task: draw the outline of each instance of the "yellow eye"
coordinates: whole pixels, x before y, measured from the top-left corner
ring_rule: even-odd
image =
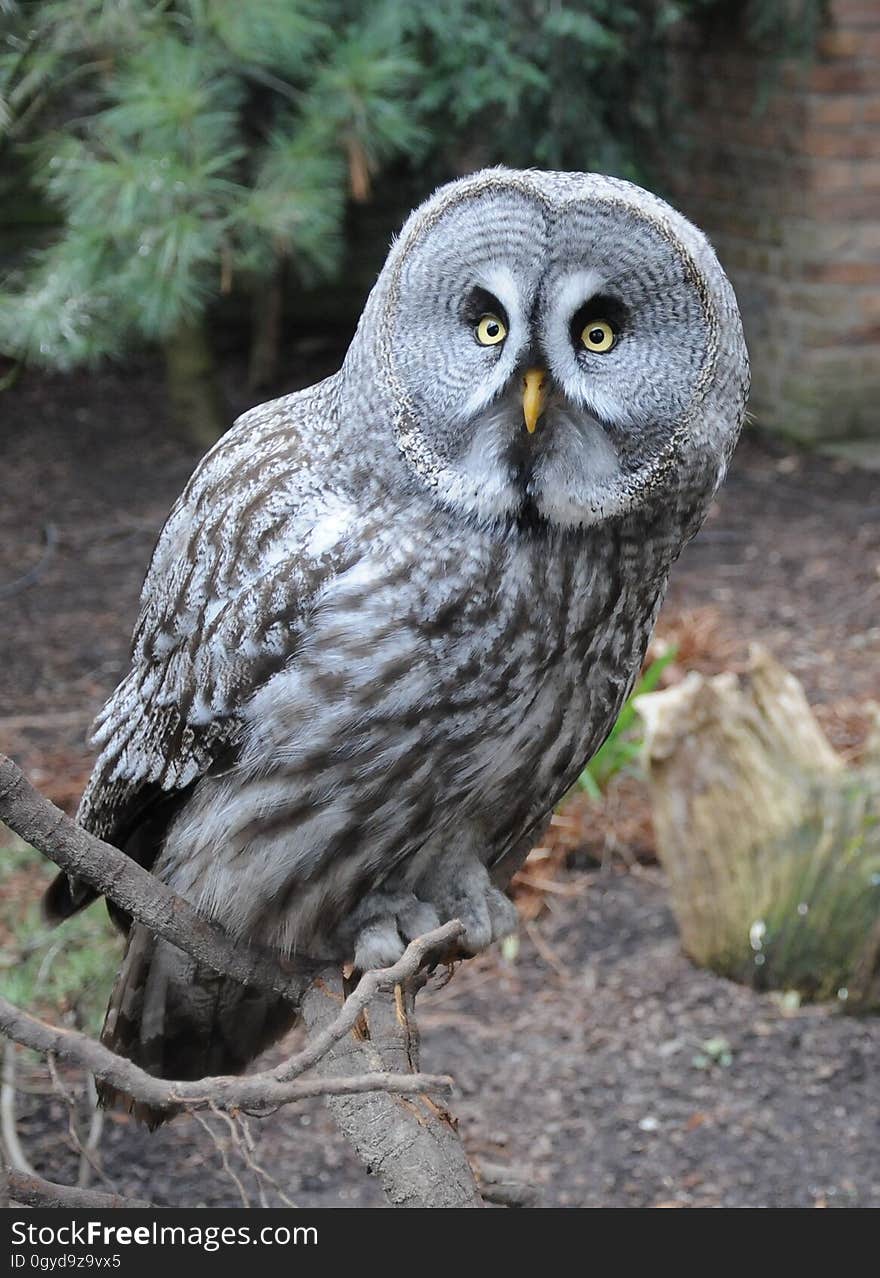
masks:
[[[582,344],[588,351],[596,353],[605,353],[613,347],[616,339],[614,331],[609,323],[603,320],[592,320],[583,329],[581,335]]]
[[[475,335],[479,343],[485,346],[490,346],[498,344],[504,340],[507,334],[507,328],[501,319],[493,314],[487,313],[480,318],[475,329]]]

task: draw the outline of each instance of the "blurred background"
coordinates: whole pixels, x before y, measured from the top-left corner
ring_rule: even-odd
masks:
[[[474,1157],[523,1169],[550,1206],[879,1206],[880,930],[880,268],[880,9],[875,0],[469,0],[356,3],[345,0],[0,0],[0,745],[47,795],[72,811],[90,768],[87,725],[124,669],[141,581],[157,531],[200,454],[250,405],[314,382],[338,367],[372,282],[406,213],[439,183],[488,164],[609,171],[658,190],[707,231],[738,292],[753,363],[752,419],[708,524],[679,562],[638,692],[515,884],[523,925],[518,942],[463,966],[449,985],[423,998],[424,1064],[457,1076],[462,1132]],[[120,1115],[96,1116],[87,1079],[52,1079],[33,1057],[6,1046],[0,1112],[6,1153],[52,1179],[111,1186],[162,1203],[280,1202],[361,1207],[379,1200],[317,1104],[252,1129],[264,1181],[221,1126],[182,1120],[148,1138]],[[0,827],[0,986],[7,997],[64,1023],[96,1029],[120,949],[99,907],[59,934],[46,934],[34,906],[48,869]]]

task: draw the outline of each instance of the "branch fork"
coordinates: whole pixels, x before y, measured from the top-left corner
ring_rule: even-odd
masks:
[[[273,954],[236,942],[123,852],[88,833],[33,788],[13,761],[0,754],[0,820],[66,872],[88,883],[162,938],[224,975],[288,998],[300,1008],[310,1036],[305,1047],[274,1068],[243,1077],[217,1077],[191,1081],[158,1079],[85,1034],[47,1024],[0,997],[0,1035],[46,1055],[76,1064],[147,1105],[167,1109],[238,1111],[263,1115],[305,1097],[324,1096],[339,1125],[369,1169],[378,1172],[391,1203],[400,1206],[480,1207],[484,1203],[452,1118],[430,1095],[448,1096],[454,1087],[450,1077],[419,1072],[417,1028],[412,1017],[416,993],[426,980],[425,968],[449,957],[465,929],[454,920],[412,941],[394,966],[365,973],[351,989],[338,969],[284,965]],[[97,1191],[52,1184],[14,1169],[7,1174],[9,1199],[31,1205],[140,1206]]]

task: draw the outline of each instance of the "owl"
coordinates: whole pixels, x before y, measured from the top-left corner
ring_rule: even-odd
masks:
[[[445,185],[410,216],[389,252],[339,372],[315,386],[248,411],[200,463],[161,531],[145,581],[130,668],[95,722],[98,760],[79,808],[81,825],[121,848],[230,933],[289,959],[352,962],[361,970],[392,963],[410,938],[454,917],[463,921],[466,953],[481,951],[516,925],[504,887],[551,813],[610,730],[639,670],[672,564],[700,525],[721,481],[744,416],[749,366],[734,294],[706,238],[681,215],[644,189],[605,176],[496,169]],[[129,938],[104,1025],[104,1043],[161,1077],[189,1078],[240,1070],[292,1021],[291,1005],[211,972],[115,910]],[[89,903],[90,890],[61,876],[47,893],[46,913],[57,921]]]

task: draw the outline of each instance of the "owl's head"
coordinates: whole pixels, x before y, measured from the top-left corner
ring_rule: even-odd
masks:
[[[408,469],[444,503],[486,520],[525,514],[564,526],[584,526],[632,511],[700,466],[717,483],[743,420],[748,365],[737,307],[728,282],[706,238],[670,206],[635,185],[601,176],[492,169],[444,187],[410,217],[392,251],[364,312],[345,370],[361,384],[370,366],[374,412],[386,421]]]

